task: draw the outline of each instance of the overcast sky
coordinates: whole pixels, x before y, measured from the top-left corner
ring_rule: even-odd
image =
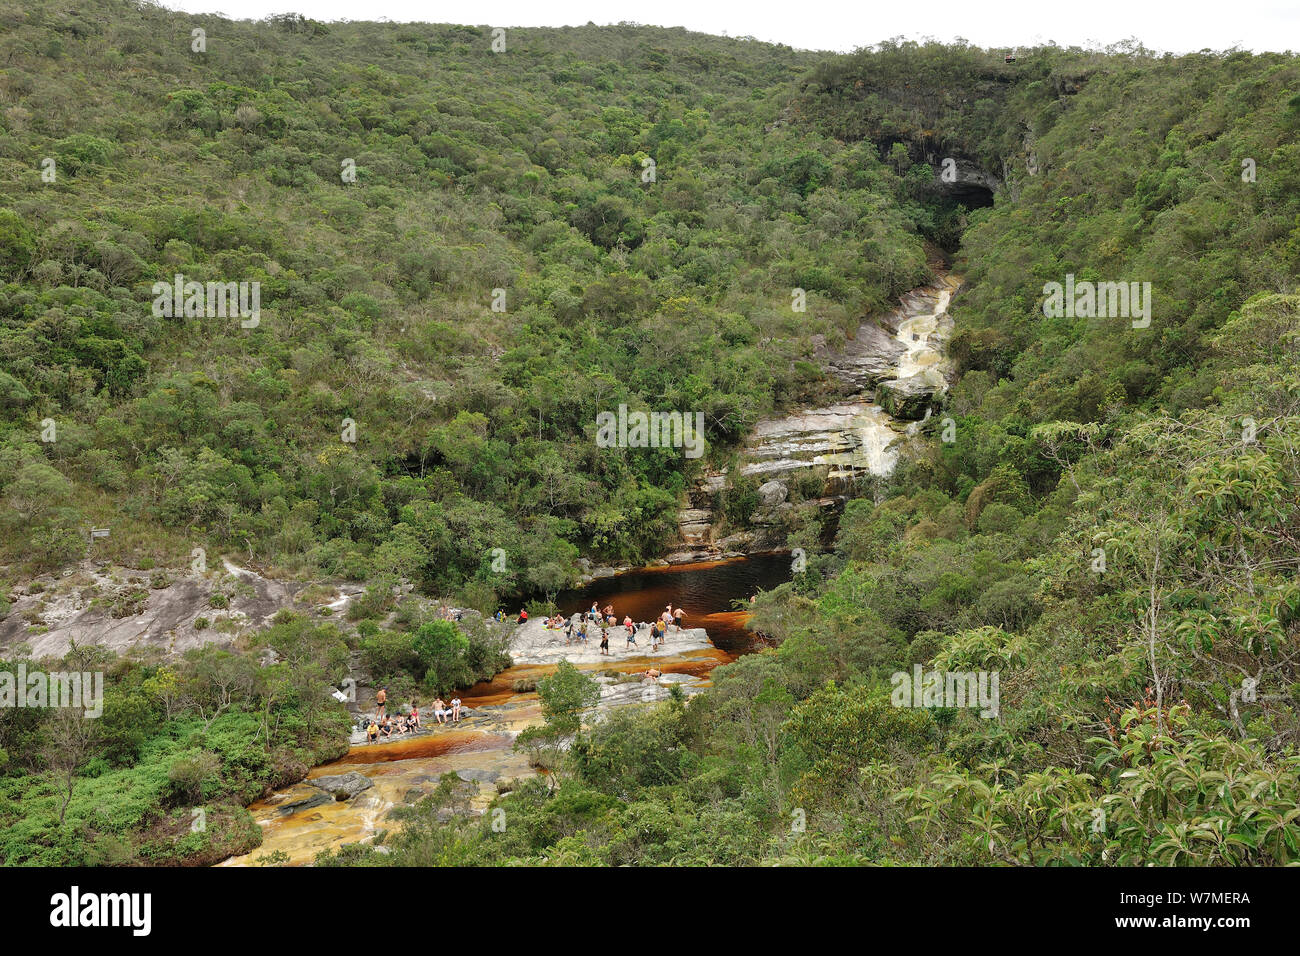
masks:
[[[983,47],[1002,47],[1054,42],[1060,45],[1101,46],[1133,36],[1153,50],[1184,52],[1203,49],[1300,50],[1300,0],[1185,0],[1032,0],[776,0],[489,0],[464,0],[452,3],[412,0],[163,0],[164,7],[193,13],[218,12],[235,19],[259,19],[273,13],[295,12],[320,20],[376,20],[445,22],[492,26],[558,26],[627,21],[778,42],[805,49],[846,51],[896,36],[950,40],[960,37]]]

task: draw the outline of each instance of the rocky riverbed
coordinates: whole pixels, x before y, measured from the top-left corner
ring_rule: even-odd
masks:
[[[531,621],[514,629],[509,650],[516,663],[493,680],[461,695],[467,704],[460,723],[437,724],[426,707],[424,731],[369,744],[359,735],[346,756],[313,769],[304,780],[248,807],[263,831],[263,845],[251,853],[224,861],[223,866],[258,865],[259,859],[281,850],[293,865],[310,864],[318,852],[372,839],[379,831],[391,826],[390,814],[395,807],[414,803],[435,789],[445,773],[459,776],[472,813],[482,813],[501,788],[508,788],[511,781],[536,773],[525,754],[513,750],[518,733],[541,720],[540,702],[533,686],[566,658],[601,684],[600,701],[585,719],[596,722],[614,708],[665,700],[674,684],[690,695],[708,686],[708,672],[728,657],[713,646],[703,628],[670,629],[664,647],[651,653],[645,630],[638,637],[641,647],[627,647],[622,628],[610,628],[610,656],[599,655],[599,629],[587,645],[563,645],[563,632],[548,630],[542,621]],[[651,667],[663,672],[656,681],[641,677]]]

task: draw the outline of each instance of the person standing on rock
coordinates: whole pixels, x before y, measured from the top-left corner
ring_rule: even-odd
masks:
[[[376,708],[377,716],[382,717],[386,717],[386,703],[387,695],[386,688],[381,687],[376,695]]]
[[[609,655],[609,638],[607,629],[602,627],[602,636],[600,644],[600,653],[603,655]]]
[[[453,722],[458,722],[461,718],[461,712],[462,700],[458,697],[454,697],[451,702],[451,711]]]
[[[635,630],[629,619],[625,626],[627,635],[626,646],[629,647],[638,645],[635,639]]]
[[[674,619],[679,632],[683,629],[685,613],[682,607],[678,606],[674,612]]]

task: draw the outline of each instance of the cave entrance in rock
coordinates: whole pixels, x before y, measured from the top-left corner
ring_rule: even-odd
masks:
[[[994,195],[992,190],[986,186],[974,183],[953,183],[945,190],[946,196],[969,210],[994,206]]]

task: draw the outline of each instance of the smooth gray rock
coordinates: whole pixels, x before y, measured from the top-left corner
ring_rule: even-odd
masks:
[[[335,799],[340,801],[350,799],[373,786],[373,781],[358,772],[353,771],[348,773],[339,775],[327,775],[305,781],[333,795]]]
[[[319,793],[306,798],[282,805],[276,808],[276,812],[282,816],[288,816],[303,810],[312,808],[334,802],[334,798],[329,793]]]
[[[784,502],[789,492],[786,484],[778,480],[769,480],[758,487],[757,492],[764,508],[772,508]]]

